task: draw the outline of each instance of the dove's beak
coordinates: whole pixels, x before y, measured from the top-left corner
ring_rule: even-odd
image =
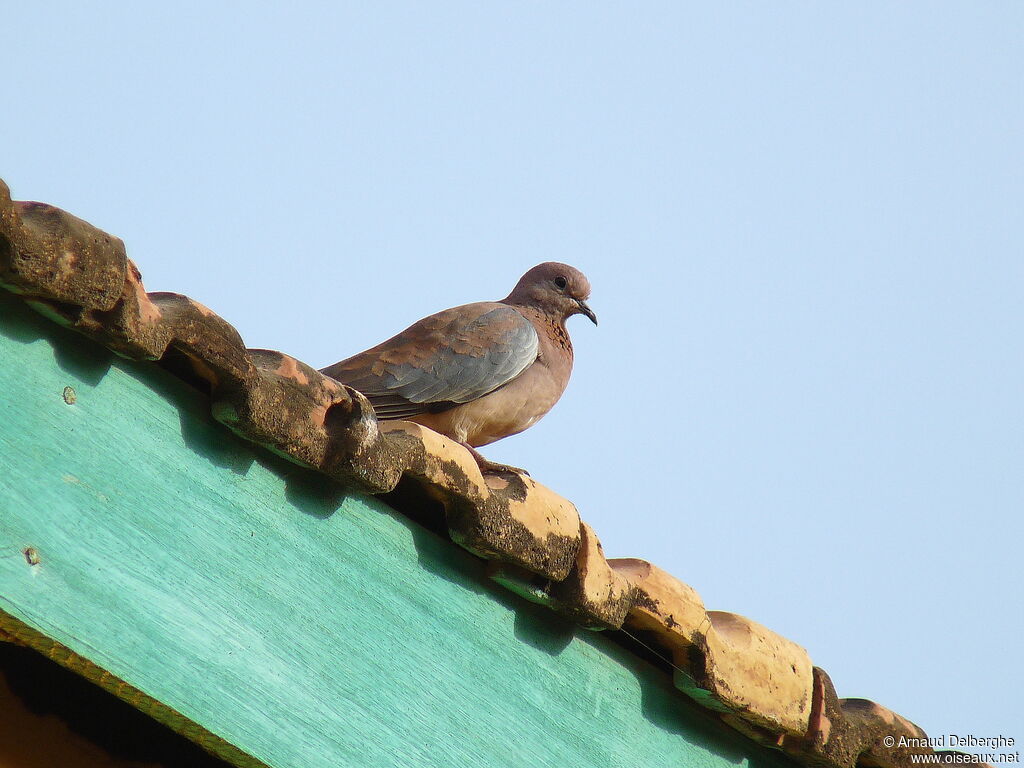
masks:
[[[598,321],[594,312],[587,304],[584,300],[579,300],[577,301],[580,313],[588,317],[597,327]]]

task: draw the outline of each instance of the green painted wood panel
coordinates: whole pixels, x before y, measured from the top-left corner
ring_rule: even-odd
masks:
[[[35,315],[0,290],[0,608],[271,766],[664,766],[789,765],[786,760],[752,744],[688,705],[667,676],[602,635],[575,628],[545,609],[521,600],[486,580],[480,561],[369,497],[356,495],[241,442],[207,416],[206,398],[153,365],[129,363]],[[38,554],[38,565],[30,565],[23,552],[31,546]],[[74,403],[65,403],[64,387],[74,388]]]

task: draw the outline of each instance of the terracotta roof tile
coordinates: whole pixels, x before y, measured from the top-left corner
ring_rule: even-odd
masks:
[[[628,578],[613,568],[605,558],[600,542],[592,528],[586,522],[581,522],[580,529],[581,542],[576,557],[574,567],[565,579],[552,583],[548,591],[559,611],[585,626],[603,629],[620,629],[636,599],[637,589]]]
[[[482,474],[467,450],[422,426],[403,422],[378,422],[365,397],[281,352],[246,349],[236,329],[205,307],[180,294],[147,293],[120,240],[49,204],[12,202],[6,185],[0,180],[0,283],[49,317],[132,359],[154,360],[209,392],[213,416],[243,438],[371,494],[393,491],[401,479],[441,506],[451,540],[487,560],[491,578],[529,599],[548,605],[587,627],[621,629],[674,667],[677,686],[739,731],[809,766],[909,766],[913,749],[885,746],[885,736],[925,736],[917,726],[871,701],[838,698],[828,674],[812,665],[806,650],[745,617],[707,609],[694,589],[648,562],[632,559],[606,560],[597,537],[572,504],[530,478],[512,474]]]

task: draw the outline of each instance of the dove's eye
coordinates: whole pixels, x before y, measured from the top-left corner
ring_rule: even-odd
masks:
[[[567,287],[567,279],[563,276],[559,276],[554,279],[554,283],[558,289],[563,290]]]

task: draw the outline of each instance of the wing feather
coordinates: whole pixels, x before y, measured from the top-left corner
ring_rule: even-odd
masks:
[[[323,369],[323,373],[353,387],[366,395],[380,418],[403,418],[427,412],[440,410],[477,399],[503,386],[518,376],[537,359],[539,340],[533,325],[514,308],[504,304],[487,302],[453,308],[419,321],[394,337],[371,349]]]

